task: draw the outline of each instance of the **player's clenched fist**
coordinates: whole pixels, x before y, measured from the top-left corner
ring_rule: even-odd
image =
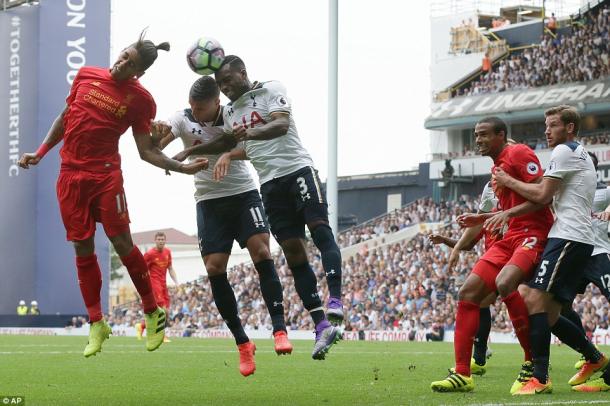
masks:
[[[162,139],[171,134],[171,129],[172,129],[171,125],[167,124],[166,122],[160,121],[151,121],[151,137],[155,146],[159,146]]]
[[[37,165],[40,161],[42,158],[36,153],[24,153],[20,159],[18,163],[21,168],[28,169],[30,165]]]

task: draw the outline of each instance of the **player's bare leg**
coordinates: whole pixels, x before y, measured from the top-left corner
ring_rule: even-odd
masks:
[[[273,327],[274,345],[276,353],[279,355],[291,354],[293,347],[288,338],[286,325],[284,317],[283,292],[282,286],[273,261],[271,255],[269,245],[269,234],[265,232],[253,235],[247,241],[247,247],[254,265],[259,275],[261,291],[271,319]]]
[[[316,335],[312,358],[318,360],[323,360],[332,346],[340,340],[341,336],[340,330],[336,327],[331,325],[327,319],[323,309],[322,304],[317,291],[317,279],[315,274],[309,265],[304,241],[299,238],[291,238],[280,242],[288,264],[293,276],[296,290],[303,303],[304,307],[308,310],[314,322]]]

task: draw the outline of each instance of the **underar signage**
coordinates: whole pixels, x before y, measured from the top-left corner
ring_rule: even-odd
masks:
[[[426,121],[433,121],[437,119],[444,119],[478,115],[487,115],[497,113],[539,109],[561,104],[570,104],[575,105],[581,103],[585,104],[610,102],[610,77],[603,80],[587,82],[580,82],[520,90],[473,96],[456,97],[445,102],[433,104],[431,114]]]

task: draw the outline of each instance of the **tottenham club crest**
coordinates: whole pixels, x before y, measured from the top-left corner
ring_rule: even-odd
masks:
[[[535,175],[538,173],[539,169],[538,165],[534,162],[529,162],[527,165],[527,172],[531,175]]]

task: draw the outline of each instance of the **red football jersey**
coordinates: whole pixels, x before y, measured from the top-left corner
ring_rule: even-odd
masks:
[[[507,174],[516,179],[527,183],[531,183],[536,179],[543,176],[543,172],[539,161],[532,149],[527,146],[522,144],[516,145],[508,145],[504,149],[494,161],[494,165],[492,169],[492,175],[497,167],[501,167]],[[508,223],[508,230],[507,234],[521,233],[527,231],[537,231],[542,233],[546,236],[554,221],[553,215],[548,207],[542,209],[519,217],[511,219]],[[495,193],[499,200],[501,209],[505,210],[517,206],[526,201],[526,199],[510,189],[505,187],[500,188],[494,187]]]
[[[144,258],[147,264],[150,274],[151,282],[156,285],[166,286],[166,274],[168,269],[172,264],[172,260],[171,251],[164,247],[162,251],[158,251],[156,247],[153,247],[144,254]]]
[[[131,126],[135,133],[150,133],[150,121],[156,116],[156,105],[152,96],[135,78],[119,82],[113,79],[108,68],[82,67],[75,78],[66,101],[68,109],[64,117],[64,143],[60,153],[63,167],[82,169],[92,171],[104,171],[120,169],[120,156],[118,150],[119,138]]]

